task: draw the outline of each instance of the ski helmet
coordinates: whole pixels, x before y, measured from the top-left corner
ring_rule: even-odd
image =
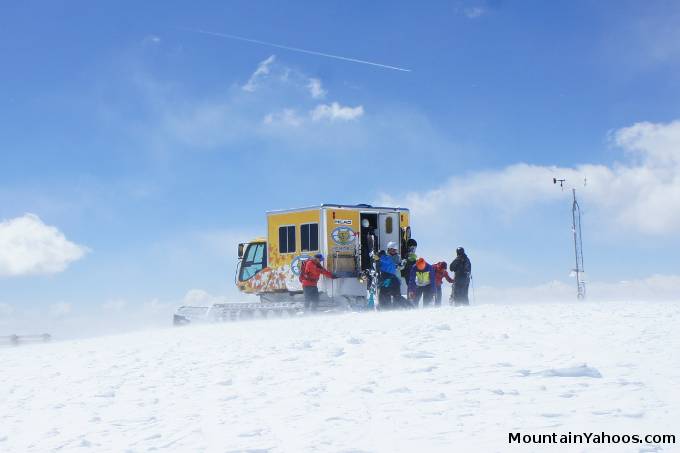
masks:
[[[458,247],[456,250],[456,254],[459,256],[464,254],[465,252],[464,248],[462,247]]]
[[[393,249],[396,250],[398,249],[397,246],[396,242],[390,241],[392,242],[388,242],[387,246],[387,250]]]
[[[421,271],[425,269],[427,262],[421,257],[416,261],[416,265],[417,269]]]

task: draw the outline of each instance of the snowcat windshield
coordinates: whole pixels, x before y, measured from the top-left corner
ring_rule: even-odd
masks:
[[[266,266],[266,243],[249,243],[247,246],[241,266],[239,274],[239,281],[245,281],[251,278]]]

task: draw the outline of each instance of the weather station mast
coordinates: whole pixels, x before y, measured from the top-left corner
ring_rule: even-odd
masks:
[[[584,300],[586,296],[586,286],[583,259],[582,233],[581,222],[581,210],[576,197],[576,189],[572,188],[573,203],[572,204],[572,228],[574,245],[575,261],[575,267],[572,272],[575,277],[577,286],[577,300]],[[553,184],[559,183],[562,191],[564,189],[565,179],[561,179],[553,178]],[[584,187],[587,183],[587,179],[584,177]]]

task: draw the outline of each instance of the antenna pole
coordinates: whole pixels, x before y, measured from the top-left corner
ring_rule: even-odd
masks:
[[[584,272],[583,265],[582,239],[581,222],[580,218],[581,216],[580,207],[577,201],[575,188],[572,188],[573,201],[572,210],[572,227],[574,240],[575,260],[575,270],[574,268],[577,286],[577,299],[581,300],[585,299],[586,293],[585,283],[581,277]]]
[[[584,273],[582,240],[581,217],[580,207],[577,200],[575,188],[572,188],[573,203],[572,206],[572,229],[574,242],[575,262],[575,267],[573,271],[575,275],[577,287],[577,300],[583,300],[586,296],[586,285],[583,277]],[[567,179],[561,179],[553,178],[553,183],[555,184],[559,183],[562,190]],[[584,177],[584,187],[587,183],[587,179]]]

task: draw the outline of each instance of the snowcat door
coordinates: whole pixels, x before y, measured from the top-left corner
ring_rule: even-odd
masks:
[[[254,242],[248,244],[243,253],[243,257],[239,266],[238,279],[239,282],[243,282],[248,280],[267,266],[267,259],[266,242]]]
[[[395,244],[400,244],[400,236],[399,213],[395,212],[390,212],[388,213],[381,213],[378,215],[379,249],[387,251],[387,246],[389,242],[395,242]]]
[[[377,239],[378,214],[373,213],[360,213],[361,224],[360,235],[361,270],[364,271],[372,268],[372,260],[370,259],[371,253],[377,253],[379,245]]]

